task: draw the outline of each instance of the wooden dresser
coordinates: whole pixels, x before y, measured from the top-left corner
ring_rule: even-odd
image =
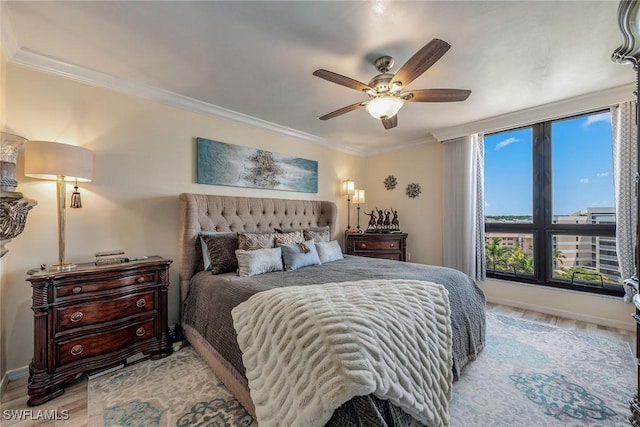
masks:
[[[348,233],[346,236],[346,254],[353,255],[380,258],[401,261],[406,261],[406,240],[408,235],[405,233]]]
[[[71,271],[56,271],[32,270],[26,280],[30,282],[33,289],[34,339],[34,356],[29,368],[28,399],[27,404],[32,406],[41,404],[62,394],[66,384],[72,381],[82,372],[111,366],[123,362],[126,358],[141,352],[157,359],[171,354],[167,315],[167,289],[169,285],[169,267],[172,261],[154,256],[147,259],[105,266],[96,266],[92,263],[79,265]]]
[[[629,402],[630,404],[631,415],[630,420],[631,424],[636,427],[640,427],[640,370],[638,370],[637,386],[636,393],[633,400]],[[635,307],[635,313],[632,315],[636,322],[636,363],[640,366],[640,294],[636,294],[633,299],[633,303]]]

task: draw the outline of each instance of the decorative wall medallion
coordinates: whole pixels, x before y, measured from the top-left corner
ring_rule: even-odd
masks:
[[[410,198],[414,198],[418,197],[421,192],[421,188],[420,184],[416,183],[411,183],[407,185],[406,191],[406,195]]]
[[[397,183],[397,179],[393,175],[389,175],[384,181],[384,185],[387,191],[388,190],[392,190],[396,187]]]

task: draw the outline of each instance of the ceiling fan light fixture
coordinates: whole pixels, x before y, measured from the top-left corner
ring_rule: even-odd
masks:
[[[396,115],[403,105],[404,103],[401,98],[391,97],[381,97],[373,99],[368,102],[365,107],[366,111],[373,117],[376,119],[380,119],[384,117],[390,118]]]
[[[327,120],[355,110],[364,107],[369,114],[376,119],[381,121],[384,129],[388,130],[398,126],[398,119],[397,114],[405,102],[417,103],[422,102],[456,102],[465,100],[471,95],[471,90],[453,89],[417,89],[403,92],[403,90],[438,61],[451,47],[447,42],[434,38],[419,50],[401,66],[397,72],[392,74],[388,71],[394,66],[394,59],[390,56],[383,56],[376,59],[374,65],[380,74],[373,77],[367,84],[340,74],[323,69],[314,70],[313,75],[331,82],[360,92],[368,95],[369,100],[356,103],[339,109],[319,117],[320,120]]]

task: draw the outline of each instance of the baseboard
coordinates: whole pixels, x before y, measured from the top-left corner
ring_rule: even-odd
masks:
[[[517,301],[487,296],[487,302],[523,309],[534,311],[555,316],[562,317],[574,320],[587,322],[603,326],[631,331],[635,331],[635,322],[633,324],[601,317],[589,315],[588,314],[556,309],[544,306],[524,303]]]
[[[7,371],[6,375],[8,378],[8,382],[14,381],[21,378],[28,377],[29,373],[28,365],[23,367]]]
[[[1,399],[7,386],[9,382],[25,377],[29,376],[28,366],[8,371],[5,373],[0,381],[0,399]]]

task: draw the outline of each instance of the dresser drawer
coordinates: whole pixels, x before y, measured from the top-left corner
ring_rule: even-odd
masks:
[[[55,352],[57,365],[60,365],[95,356],[102,355],[128,347],[140,341],[154,337],[155,320],[149,320],[130,325],[124,328],[113,331],[96,334],[61,342],[55,344]]]
[[[402,259],[401,254],[400,252],[392,253],[379,253],[381,252],[366,253],[362,252],[364,253],[358,254],[360,255],[373,258],[388,259],[388,260],[401,261]]]
[[[346,238],[346,254],[367,257],[381,258],[398,261],[406,261],[406,245],[407,233],[347,233]]]
[[[355,241],[355,250],[401,250],[401,239],[389,239],[387,240],[367,240]]]
[[[155,291],[149,291],[134,294],[130,294],[105,301],[95,301],[82,304],[76,304],[72,306],[60,307],[55,309],[55,317],[58,332],[77,327],[100,323],[121,318],[132,315],[149,311],[155,309]]]
[[[121,287],[145,283],[156,283],[156,278],[154,273],[148,273],[146,274],[140,274],[115,278],[111,280],[96,281],[67,285],[59,286],[55,288],[55,297],[61,297],[75,295],[81,295],[90,292],[94,292],[104,290],[116,289]]]

